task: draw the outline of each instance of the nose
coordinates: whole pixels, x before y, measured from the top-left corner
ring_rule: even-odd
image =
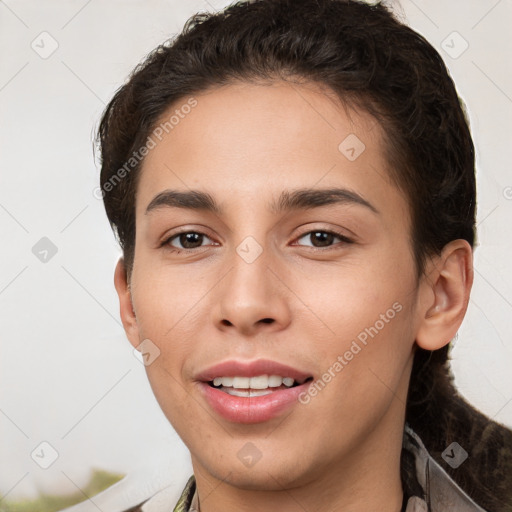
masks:
[[[218,285],[217,305],[215,307],[215,322],[217,327],[222,330],[231,330],[246,336],[252,336],[262,332],[268,333],[284,329],[290,324],[289,290],[283,281],[279,267],[265,249],[254,261],[246,258],[244,254],[235,251],[230,261],[230,269]]]

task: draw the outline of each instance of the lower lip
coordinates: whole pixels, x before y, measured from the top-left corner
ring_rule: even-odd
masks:
[[[291,388],[278,390],[266,395],[257,397],[242,397],[234,396],[215,388],[204,382],[199,383],[201,391],[212,409],[224,418],[232,422],[250,424],[264,422],[274,418],[293,406],[298,403],[298,398],[300,394],[306,391],[310,384],[309,380],[308,382]]]

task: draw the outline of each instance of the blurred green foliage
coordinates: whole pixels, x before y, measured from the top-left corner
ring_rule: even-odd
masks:
[[[83,493],[77,490],[76,493],[65,495],[52,495],[42,494],[36,499],[12,501],[0,497],[0,512],[56,512],[92,497],[108,487],[122,479],[125,475],[116,474],[101,470],[92,470],[91,478],[86,486],[82,489]]]

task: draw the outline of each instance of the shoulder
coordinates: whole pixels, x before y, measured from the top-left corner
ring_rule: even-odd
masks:
[[[419,484],[419,492],[414,493],[425,504],[424,509],[434,512],[442,512],[448,508],[460,512],[485,512],[448,474],[436,461],[427,450],[419,436],[406,424],[404,431],[403,449],[413,456],[413,463],[409,472],[403,475],[403,480],[407,483]]]
[[[100,511],[105,512],[170,512],[181,497],[186,486],[190,479],[190,472],[184,472],[176,476],[176,471],[171,471],[167,468],[159,468],[151,471],[146,469],[132,472],[115,484],[94,496],[78,504],[60,511],[61,512],[96,512]]]

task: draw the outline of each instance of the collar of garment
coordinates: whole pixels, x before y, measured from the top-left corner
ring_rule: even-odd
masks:
[[[404,429],[403,446],[401,457],[401,476],[406,505],[405,512],[442,512],[449,510],[460,512],[487,512],[474,502],[430,455],[417,434],[406,424]],[[198,496],[194,474],[189,479],[180,497],[172,512],[200,512]]]

